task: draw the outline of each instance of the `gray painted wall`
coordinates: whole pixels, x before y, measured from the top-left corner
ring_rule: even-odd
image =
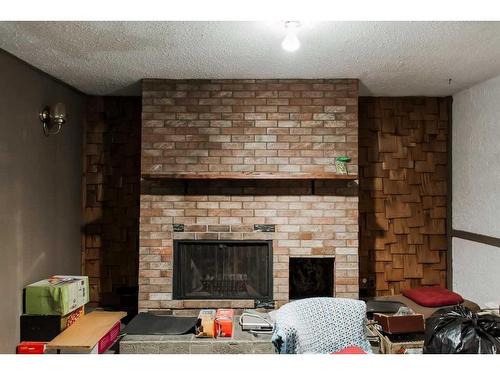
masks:
[[[452,207],[453,229],[500,238],[500,222],[499,218],[500,208],[500,105],[500,76],[499,76],[453,95],[453,156]],[[490,303],[496,306],[500,304],[499,286],[500,282],[500,248],[466,240],[454,238],[452,244],[453,289],[467,298],[473,300],[483,307]]]
[[[19,340],[19,317],[22,311],[22,290],[25,285],[54,274],[80,274],[81,182],[81,160],[82,126],[85,102],[85,96],[58,82],[10,55],[0,50],[0,294],[1,298],[0,317],[0,353],[13,353]],[[52,105],[60,101],[66,104],[69,121],[59,135],[45,137],[38,116],[40,109],[47,104]]]

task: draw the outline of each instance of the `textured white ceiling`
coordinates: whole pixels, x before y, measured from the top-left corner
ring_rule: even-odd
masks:
[[[139,94],[138,80],[145,78],[359,78],[361,82],[361,93],[365,95],[386,95],[391,96],[414,95],[445,96],[500,74],[500,22],[305,22],[299,32],[302,47],[293,53],[282,50],[280,44],[285,32],[282,22],[0,22],[0,47],[40,69],[88,94],[122,95]]]

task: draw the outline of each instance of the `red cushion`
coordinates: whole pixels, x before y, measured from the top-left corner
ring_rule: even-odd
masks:
[[[461,304],[464,300],[460,295],[442,287],[438,286],[431,287],[424,287],[404,290],[402,294],[416,303],[422,306],[429,307],[438,307],[443,306]]]
[[[349,346],[337,352],[331,354],[367,354],[367,353],[363,351],[363,350],[356,346]]]

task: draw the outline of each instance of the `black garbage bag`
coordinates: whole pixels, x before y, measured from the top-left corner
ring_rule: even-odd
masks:
[[[425,354],[500,354],[500,317],[491,314],[485,315],[478,315],[462,305],[458,305],[451,307],[438,310],[431,317],[426,320],[426,328],[423,352]]]

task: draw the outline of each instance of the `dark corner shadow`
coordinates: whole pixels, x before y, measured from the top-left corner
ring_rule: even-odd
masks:
[[[115,90],[106,94],[108,96],[129,97],[140,97],[141,95],[141,81],[138,81],[131,84],[123,87],[117,90]]]
[[[384,230],[377,222],[374,191],[376,191],[375,186],[375,178],[374,155],[378,154],[377,139],[377,122],[380,116],[377,116],[378,107],[377,104],[378,98],[372,97],[359,97],[359,133],[358,131],[359,145],[359,260],[360,272],[359,276],[360,294],[360,298],[368,298],[376,296],[376,285],[377,281],[376,274],[376,242],[377,234]]]
[[[140,169],[141,121],[141,97],[95,97],[89,99],[89,112],[87,124],[87,144],[96,142],[100,150],[85,157],[94,159],[84,161],[89,169],[86,174],[95,173],[99,176],[91,185],[87,180],[86,191],[85,208],[95,208],[96,213],[81,229],[86,236],[84,252],[94,253],[94,260],[89,260],[90,268],[85,270],[89,277],[98,279],[98,292],[100,304],[104,308],[128,310],[129,314],[137,311],[139,241]],[[86,242],[92,237],[91,243]],[[93,137],[95,141],[88,138]]]

